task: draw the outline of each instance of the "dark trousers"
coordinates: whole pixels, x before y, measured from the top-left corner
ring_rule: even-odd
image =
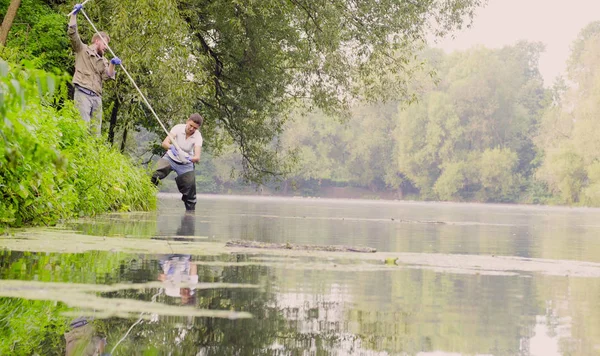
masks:
[[[182,195],[182,200],[187,211],[194,211],[197,200],[196,199],[196,194],[195,173],[193,170],[178,175],[175,180],[179,191]],[[157,163],[156,169],[152,176],[152,182],[156,185],[158,185],[159,181],[165,178],[171,171],[175,170],[171,165],[176,163],[161,157]]]

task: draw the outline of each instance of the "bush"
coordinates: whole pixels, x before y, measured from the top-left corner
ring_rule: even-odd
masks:
[[[108,147],[99,139],[90,136],[84,123],[70,101],[66,100],[66,78],[31,68],[16,66],[10,69],[8,63],[0,60],[0,136],[4,143],[0,148],[0,230],[9,226],[17,227],[28,225],[54,224],[60,219],[117,210],[125,211],[154,209],[156,202],[156,191],[145,171],[118,152]],[[63,104],[60,111],[50,104],[60,100]]]
[[[72,70],[74,63],[68,38],[66,34],[66,26],[68,19],[64,14],[55,12],[47,2],[42,0],[23,1],[19,7],[15,21],[10,30],[5,47],[0,48],[2,58],[11,62],[19,63],[23,60],[36,61],[36,67],[49,71],[59,68],[63,70]],[[6,10],[11,0],[0,0],[0,9]],[[0,15],[5,15],[1,11]]]
[[[494,149],[486,149],[481,155],[479,159],[479,177],[481,188],[477,195],[479,201],[492,202],[510,202],[518,200],[522,180],[516,172],[519,161],[517,153],[507,148],[502,149],[496,148]]]
[[[0,298],[0,355],[34,355],[43,354],[47,355],[56,350],[64,351],[65,347],[64,334],[67,330],[67,318],[60,314],[68,310],[66,305],[52,301],[31,300],[12,298]]]
[[[466,185],[468,173],[467,172],[467,163],[461,161],[459,162],[453,162],[445,165],[441,174],[435,183],[433,188],[440,200],[447,200],[449,201],[461,199],[461,192]]]

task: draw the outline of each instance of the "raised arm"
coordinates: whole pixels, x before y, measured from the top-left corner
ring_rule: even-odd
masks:
[[[68,35],[70,39],[71,45],[74,51],[77,52],[81,51],[85,47],[79,36],[77,28],[77,13],[81,8],[81,4],[76,4],[73,12],[70,16],[70,19],[68,29]]]

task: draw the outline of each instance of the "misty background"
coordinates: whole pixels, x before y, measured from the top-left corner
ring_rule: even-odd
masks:
[[[442,39],[431,37],[414,62],[421,65],[409,84],[415,99],[408,103],[404,100],[370,103],[355,102],[346,118],[338,121],[319,111],[294,113],[277,145],[297,151],[297,163],[291,175],[280,181],[274,180],[263,185],[249,184],[231,174],[231,167],[239,163],[234,152],[213,159],[206,153],[198,171],[200,191],[211,193],[235,193],[316,196],[342,198],[401,199],[546,204],[569,204],[595,206],[600,205],[600,166],[596,141],[600,134],[598,126],[595,89],[599,83],[596,69],[600,63],[600,24],[596,21],[600,4],[590,1],[492,0],[486,6],[477,8],[472,25]],[[175,185],[169,184],[164,188],[171,191]]]

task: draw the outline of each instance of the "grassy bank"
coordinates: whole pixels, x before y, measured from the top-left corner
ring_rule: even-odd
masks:
[[[112,211],[150,210],[156,207],[156,192],[145,170],[117,151],[107,146],[104,141],[90,136],[84,123],[66,95],[66,83],[67,77],[13,64],[0,60],[0,158],[0,232],[9,227],[51,225],[62,219],[80,216],[87,216]]]

